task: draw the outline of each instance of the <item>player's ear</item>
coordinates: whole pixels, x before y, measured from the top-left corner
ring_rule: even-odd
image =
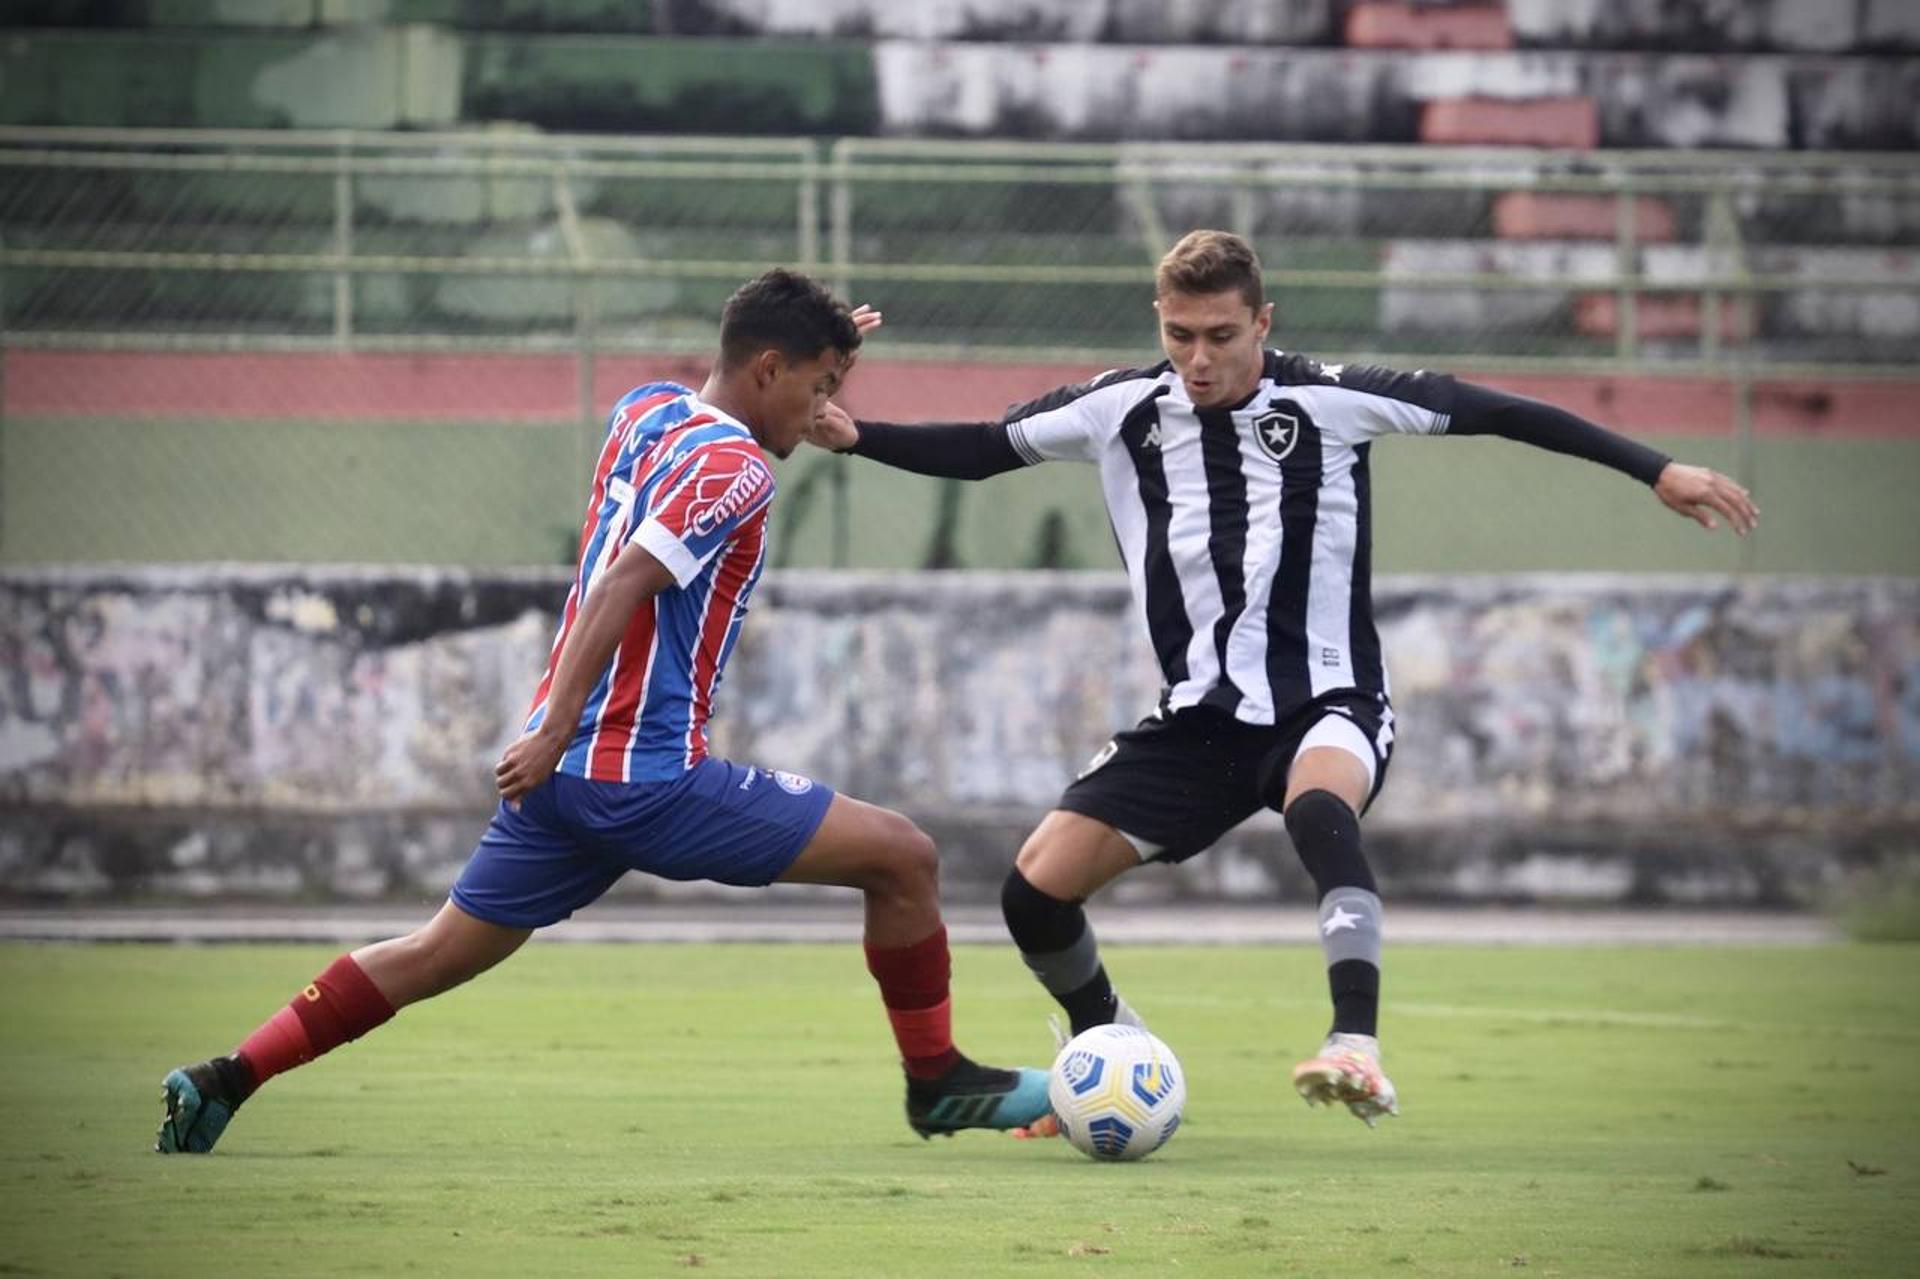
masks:
[[[756,387],[765,387],[777,381],[785,367],[785,356],[778,347],[770,347],[761,351],[754,357],[751,365]]]
[[[1270,332],[1274,307],[1273,302],[1266,302],[1256,311],[1255,330],[1258,337],[1263,341]]]

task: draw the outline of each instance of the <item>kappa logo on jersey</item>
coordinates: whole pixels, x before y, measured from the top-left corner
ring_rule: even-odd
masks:
[[[1297,413],[1275,406],[1254,420],[1253,427],[1255,441],[1266,455],[1277,463],[1289,455],[1297,443],[1300,434],[1301,420]]]
[[[706,534],[727,519],[738,515],[749,507],[771,485],[771,475],[765,465],[756,460],[749,460],[727,483],[718,496],[709,498],[707,493],[710,486],[718,484],[722,477],[703,477],[696,482],[695,506],[688,523],[696,534]]]
[[[809,778],[789,772],[775,770],[770,774],[776,783],[785,791],[796,796],[805,794],[811,790],[814,784]]]

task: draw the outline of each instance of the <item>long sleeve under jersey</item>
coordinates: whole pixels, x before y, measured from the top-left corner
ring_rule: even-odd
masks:
[[[1446,435],[1491,435],[1591,461],[1615,469],[1650,485],[1655,483],[1671,457],[1551,404],[1443,376],[1425,378],[1435,399],[1448,401]],[[857,423],[859,438],[847,451],[904,470],[937,477],[980,480],[1027,465],[1010,437],[1010,422],[1033,406],[1020,406],[1001,421],[937,422],[910,425],[864,420]]]

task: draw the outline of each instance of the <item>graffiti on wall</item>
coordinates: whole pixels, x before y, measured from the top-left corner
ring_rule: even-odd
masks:
[[[5,577],[6,621],[0,632],[8,673],[0,698],[0,794],[10,803],[326,811],[470,805],[506,725],[516,721],[550,641],[552,582],[549,574],[386,573],[144,569],[133,572],[22,571]]]
[[[1523,577],[1388,578],[1377,601],[1401,731],[1391,791],[1395,813],[1464,818],[1496,806],[1544,820],[1738,812],[1744,818],[1815,811],[1897,812],[1914,803],[1920,777],[1920,582],[1895,579],[1706,581]],[[350,809],[469,806],[487,799],[491,761],[516,730],[545,658],[564,581],[552,573],[164,569],[90,572],[16,571],[1,577],[7,676],[0,690],[0,795],[13,803]],[[1044,805],[1111,732],[1152,709],[1158,684],[1121,580],[1109,574],[786,574],[767,582],[729,674],[715,726],[715,745],[910,808]]]
[[[491,763],[516,732],[545,659],[566,581],[555,573],[213,568],[11,572],[1,576],[0,802],[14,814],[0,833],[0,887],[93,882],[62,864],[57,825],[84,827],[100,861],[136,815],[167,827],[171,870],[185,873],[181,844],[226,849],[223,873],[267,889],[321,879],[378,885],[425,882],[458,864],[491,807]],[[1920,848],[1920,579],[1387,578],[1376,601],[1399,717],[1392,779],[1369,821],[1376,835],[1412,837],[1520,825],[1535,833],[1603,829],[1644,845],[1706,829],[1763,839],[1796,832],[1830,840],[1869,828]],[[992,825],[994,846],[1045,809],[1108,736],[1153,708],[1158,683],[1121,577],[1102,573],[914,574],[787,572],[765,582],[718,702],[714,749],[737,758],[803,773],[943,828]]]

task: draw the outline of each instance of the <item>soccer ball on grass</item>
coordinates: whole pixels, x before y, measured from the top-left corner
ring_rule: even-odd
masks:
[[[1186,1097],[1184,1073],[1168,1046],[1146,1030],[1134,1026],[1102,1025],[1077,1035],[1062,1047],[1050,1071],[1049,1099],[1063,1135],[1078,1149],[1097,1160],[1116,1161],[1140,1159],[1162,1146],[1178,1127]]]

